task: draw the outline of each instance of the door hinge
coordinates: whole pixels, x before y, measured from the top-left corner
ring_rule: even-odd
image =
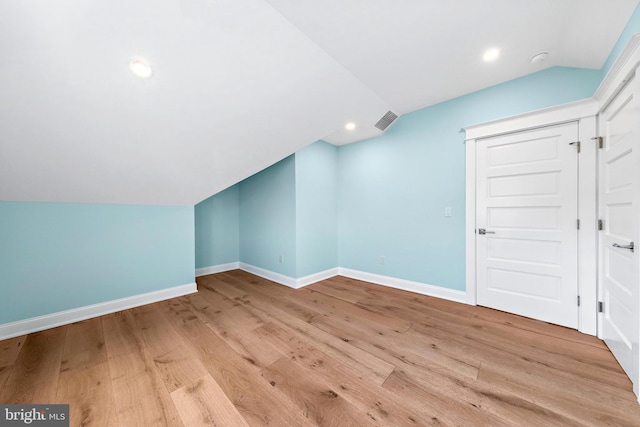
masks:
[[[577,306],[580,306],[581,304],[581,299],[579,295],[577,297]]]
[[[581,142],[579,141],[575,141],[568,144],[571,145],[576,145],[577,153],[580,153],[581,149]]]
[[[598,221],[598,230],[600,231],[604,230],[604,220],[600,219]]]
[[[578,218],[576,221],[577,228],[579,231],[580,227],[580,221]]]
[[[599,313],[603,313],[604,311],[604,303],[602,302],[598,302],[598,311]]]
[[[595,137],[592,137],[591,140],[593,140],[597,141],[598,147],[599,148],[601,149],[604,148],[604,141],[603,137],[599,136]]]

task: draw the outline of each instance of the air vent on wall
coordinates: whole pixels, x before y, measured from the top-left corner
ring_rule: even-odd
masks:
[[[378,129],[382,131],[385,131],[398,117],[396,114],[391,111],[388,111],[374,126]]]

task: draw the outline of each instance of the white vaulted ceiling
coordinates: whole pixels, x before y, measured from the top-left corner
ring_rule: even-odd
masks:
[[[192,205],[321,138],[339,145],[379,134],[372,125],[389,110],[401,114],[555,65],[600,69],[639,0],[261,0],[137,0],[133,1],[81,0],[0,0],[0,200],[185,205]],[[138,58],[152,66],[153,76],[145,80],[131,74],[129,63]],[[482,50],[496,45],[503,52],[495,64],[482,63]],[[531,65],[528,58],[540,51],[550,52],[547,62]],[[348,133],[342,129],[349,120],[358,123],[355,131]]]

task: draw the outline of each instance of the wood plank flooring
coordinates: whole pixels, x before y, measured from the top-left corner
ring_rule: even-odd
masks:
[[[572,330],[485,308],[464,305],[336,276],[296,291],[238,270],[197,278],[199,293],[0,342],[0,403],[69,403],[72,426],[352,426],[640,426],[640,407],[632,391],[632,385],[602,341]]]

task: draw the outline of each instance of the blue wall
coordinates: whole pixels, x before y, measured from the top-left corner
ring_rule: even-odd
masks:
[[[240,261],[255,266],[292,277],[296,277],[296,227],[295,156],[293,155],[239,183],[240,253]],[[283,263],[279,261],[279,256],[283,256]]]
[[[337,147],[322,141],[317,141],[284,160],[245,180],[237,185],[198,204],[195,209],[196,235],[196,267],[201,268],[240,261],[258,267],[296,278],[338,267],[337,184]],[[282,254],[283,262],[279,262]]]
[[[339,242],[340,266],[465,291],[465,154],[463,126],[470,125],[590,97],[599,83],[600,71],[566,68],[551,68],[402,116],[383,136],[339,147]],[[452,207],[452,217],[444,217],[444,207]],[[385,257],[384,265],[380,263],[380,255]]]
[[[293,277],[302,277],[337,265],[457,289],[464,289],[464,135],[459,133],[461,127],[592,96],[603,75],[609,70],[633,34],[640,31],[640,10],[638,6],[602,70],[552,68],[405,115],[381,137],[337,148],[319,142],[195,207],[171,207],[15,202],[0,202],[0,324],[167,288],[193,282],[194,268],[240,261]],[[445,219],[443,212],[445,206],[452,207],[453,216]],[[385,256],[385,264],[378,263],[381,255]]]
[[[461,290],[465,290],[464,204],[465,182],[464,133],[459,132],[462,127],[591,97],[633,34],[640,31],[640,5],[634,13],[601,71],[554,67],[408,114],[400,118],[383,136],[337,148],[337,181],[331,181],[334,149],[317,142],[290,157],[286,165],[280,163],[240,184],[240,260],[264,268],[294,277],[300,277],[338,266],[391,276]],[[285,263],[293,258],[293,265],[277,265],[277,256],[285,252]],[[332,233],[333,205],[337,209],[337,234]],[[337,261],[330,262],[334,254],[331,249],[335,238],[338,242]],[[452,207],[452,217],[444,217],[444,207]],[[332,198],[331,187],[338,189]],[[380,255],[385,257],[384,265],[380,263]]]
[[[213,206],[221,193],[196,206],[199,268],[238,260],[271,271],[297,278],[339,266],[461,290],[465,290],[464,275],[465,256],[464,237],[465,158],[463,126],[590,97],[600,81],[600,71],[568,68],[552,68],[540,72],[405,115],[382,136],[337,148],[320,141],[238,184],[239,240],[239,259],[233,259],[232,250],[219,259],[205,253],[209,248],[225,246],[225,237],[216,236],[213,230],[235,229],[233,197],[223,197],[228,204],[224,210],[214,211]],[[444,207],[452,207],[453,217],[444,218]],[[385,263],[380,265],[380,256],[385,256]]]
[[[18,202],[0,202],[0,324],[140,294],[194,282],[194,220],[192,207],[172,207]]]
[[[209,198],[195,206],[195,241],[196,247],[195,252],[196,256],[195,263],[196,268],[200,268],[239,261],[239,185],[237,184]]]
[[[296,208],[296,259],[297,263],[296,274],[297,278],[334,268],[338,266],[338,226],[337,219],[338,167],[337,147],[322,141],[319,141],[306,147],[295,154]]]

